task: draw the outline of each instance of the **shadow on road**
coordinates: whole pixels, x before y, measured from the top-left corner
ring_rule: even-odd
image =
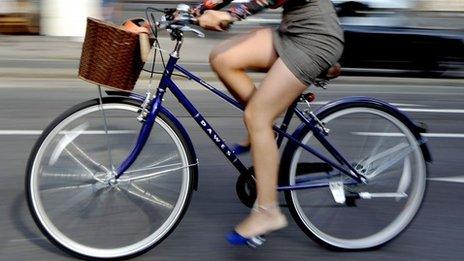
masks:
[[[67,256],[48,241],[44,238],[42,239],[43,235],[37,232],[37,230],[32,227],[33,225],[30,214],[26,207],[25,192],[21,191],[14,199],[11,205],[10,210],[10,220],[12,220],[15,228],[24,238],[26,242],[31,243],[49,252],[57,254],[63,257]]]

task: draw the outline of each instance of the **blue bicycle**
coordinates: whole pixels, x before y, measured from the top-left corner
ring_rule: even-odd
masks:
[[[166,64],[156,93],[147,92],[146,96],[126,92],[108,91],[106,96],[87,101],[69,109],[51,123],[39,138],[32,151],[27,167],[26,188],[29,207],[36,224],[52,243],[74,256],[86,259],[116,259],[133,257],[148,251],[168,236],[179,223],[187,209],[192,192],[197,189],[199,162],[188,134],[176,117],[163,105],[163,96],[169,90],[225,156],[239,172],[236,189],[240,200],[247,206],[252,206],[256,197],[253,169],[247,168],[221,137],[184,94],[172,78],[174,71],[201,85],[234,107],[244,110],[242,105],[177,64],[184,35],[188,31],[203,36],[201,32],[189,26],[194,20],[182,6],[177,12],[185,12],[180,20],[171,19],[172,10],[165,10],[160,20],[155,22],[151,12],[152,23],[167,30],[176,44]],[[427,161],[431,158],[421,133],[426,131],[392,105],[377,99],[366,97],[349,97],[331,102],[313,112],[309,106],[315,95],[308,93],[302,95],[288,110],[275,130],[279,147],[283,147],[278,190],[284,192],[286,203],[295,221],[307,235],[324,246],[334,249],[355,250],[375,248],[387,243],[401,233],[411,222],[420,208],[426,188]],[[287,132],[292,118],[298,118],[302,123],[291,133]],[[314,84],[322,86],[324,82],[318,81]]]

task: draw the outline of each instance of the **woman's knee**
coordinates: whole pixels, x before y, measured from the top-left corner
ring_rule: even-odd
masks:
[[[247,106],[244,111],[243,118],[243,120],[245,124],[248,129],[252,129],[255,125],[255,121],[254,121],[256,118],[255,114],[256,114],[254,110],[249,106]]]
[[[217,71],[221,69],[227,69],[231,67],[230,60],[228,60],[227,56],[228,56],[226,52],[219,47],[221,46],[218,46],[214,47],[209,56],[209,61],[214,70]]]
[[[266,128],[272,128],[272,126],[273,120],[266,116],[265,112],[260,111],[257,107],[251,104],[249,104],[245,109],[243,117],[244,122],[246,126],[249,131],[262,130]]]
[[[245,70],[251,67],[255,67],[259,69],[269,68],[277,57],[273,48],[272,41],[272,33],[270,29],[267,28],[263,29],[257,29],[245,35],[241,35],[227,40],[214,47],[209,56],[209,62],[215,71],[238,70]]]

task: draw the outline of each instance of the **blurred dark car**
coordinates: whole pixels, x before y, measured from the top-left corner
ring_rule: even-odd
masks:
[[[464,78],[464,9],[459,12],[433,12],[415,11],[414,4],[418,1],[412,0],[333,0],[345,31],[346,42],[344,55],[341,62],[344,68],[344,75],[383,75],[429,77],[443,77]],[[249,18],[245,22],[233,27],[233,32],[244,32],[257,25],[276,26],[280,22],[281,10],[270,10]],[[168,6],[182,2],[194,5],[202,0],[122,0],[126,7],[131,7],[138,15],[143,7],[149,6],[155,3]],[[222,33],[215,34],[208,31],[208,37],[225,37]],[[453,1],[464,1],[464,0],[449,0]]]
[[[417,12],[402,10],[388,10],[371,9],[365,3],[351,1],[335,4],[344,28],[346,41],[345,50],[341,63],[345,70],[346,74],[357,75],[376,74],[430,77],[445,77],[460,78],[464,77],[464,15],[448,14],[437,12]]]

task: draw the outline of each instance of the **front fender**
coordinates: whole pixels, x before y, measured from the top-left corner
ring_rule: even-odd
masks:
[[[373,108],[379,109],[388,113],[389,113],[397,118],[403,123],[411,130],[418,141],[421,149],[423,153],[424,158],[427,162],[431,162],[432,158],[430,152],[426,143],[426,139],[421,134],[426,132],[426,128],[424,124],[418,124],[413,121],[407,114],[401,111],[394,106],[382,100],[370,97],[358,96],[352,96],[333,101],[317,109],[314,113],[318,118],[322,118],[333,112],[338,110],[356,105],[360,105]],[[305,133],[306,124],[302,123],[295,131],[293,134],[293,137],[298,138]]]
[[[191,153],[194,161],[199,162],[192,142],[187,132],[183,126],[171,112],[165,107],[161,106],[160,108],[160,112],[167,116],[181,133],[185,140],[189,150]],[[142,103],[145,99],[145,97],[136,93],[131,92],[115,91],[106,91],[107,95],[112,96],[118,96],[123,97],[130,98]],[[193,170],[194,181],[194,189],[198,191],[198,164],[192,166]]]
[[[143,102],[145,98],[145,97],[139,94],[132,92],[120,91],[106,90],[105,93],[109,96],[115,96],[132,98],[138,101]]]

